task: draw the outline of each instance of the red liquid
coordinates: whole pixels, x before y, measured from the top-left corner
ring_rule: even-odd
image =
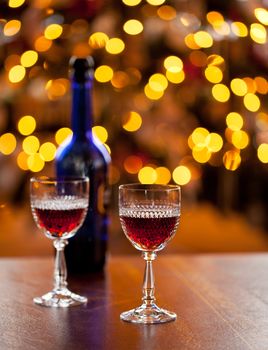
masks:
[[[67,236],[79,226],[84,217],[85,212],[86,208],[64,209],[47,209],[33,208],[36,219],[40,227],[45,229],[50,236],[59,238],[62,237]]]
[[[165,217],[151,218],[147,218],[124,216],[120,216],[120,218],[124,232],[130,240],[138,249],[145,250],[150,250],[161,249],[163,244],[168,241],[175,232],[178,224],[179,219],[178,215],[176,216]]]

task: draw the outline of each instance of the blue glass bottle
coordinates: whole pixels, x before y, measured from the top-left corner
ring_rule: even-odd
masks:
[[[92,115],[92,97],[93,75],[94,63],[92,57],[84,58],[72,58],[70,62],[71,66],[72,106],[71,123],[73,135],[70,141],[66,144],[59,148],[56,157],[56,170],[57,176],[88,176],[90,179],[90,192],[89,209],[83,225],[69,242],[65,249],[65,253],[67,268],[70,273],[85,273],[93,271],[99,271],[104,267],[107,244],[108,227],[108,219],[106,211],[107,207],[107,192],[108,188],[107,181],[108,165],[110,161],[110,157],[108,152],[105,147],[94,139],[92,133],[93,116]]]

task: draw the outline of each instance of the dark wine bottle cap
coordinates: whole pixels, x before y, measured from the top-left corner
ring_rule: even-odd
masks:
[[[94,61],[93,59],[90,55],[86,58],[80,58],[73,56],[71,58],[69,63],[70,67],[71,78],[75,81],[79,83],[82,83],[90,79],[92,79],[94,70]]]

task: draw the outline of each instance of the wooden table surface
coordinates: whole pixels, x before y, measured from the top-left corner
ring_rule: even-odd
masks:
[[[32,349],[53,350],[107,349],[116,350],[125,349],[182,350],[186,349],[219,350],[245,350],[249,349],[268,350],[268,255],[260,254],[165,256],[160,255],[154,263],[156,282],[156,295],[158,304],[177,313],[178,319],[172,323],[153,325],[138,325],[126,323],[119,319],[119,313],[140,304],[143,269],[143,261],[138,255],[134,257],[119,256],[110,258],[104,274],[99,276],[71,279],[69,285],[72,290],[87,296],[90,302],[85,306],[66,309],[46,308],[32,304],[32,297],[43,294],[51,288],[53,265],[52,259],[38,258],[0,259],[0,350]]]

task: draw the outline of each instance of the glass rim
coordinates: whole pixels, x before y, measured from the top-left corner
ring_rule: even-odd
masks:
[[[158,191],[162,190],[171,191],[181,191],[181,187],[179,185],[169,184],[171,185],[157,184],[146,184],[136,183],[132,183],[130,184],[123,184],[119,186],[119,190],[123,190],[126,189],[132,191],[146,191],[144,190],[151,191]],[[145,187],[148,186],[148,188]]]
[[[35,177],[31,177],[30,180],[31,183],[35,182],[44,184],[63,183],[79,183],[77,182],[85,183],[89,183],[89,177],[84,176],[78,177],[80,176],[62,176],[58,177],[54,176],[50,177],[51,176],[39,176]]]

